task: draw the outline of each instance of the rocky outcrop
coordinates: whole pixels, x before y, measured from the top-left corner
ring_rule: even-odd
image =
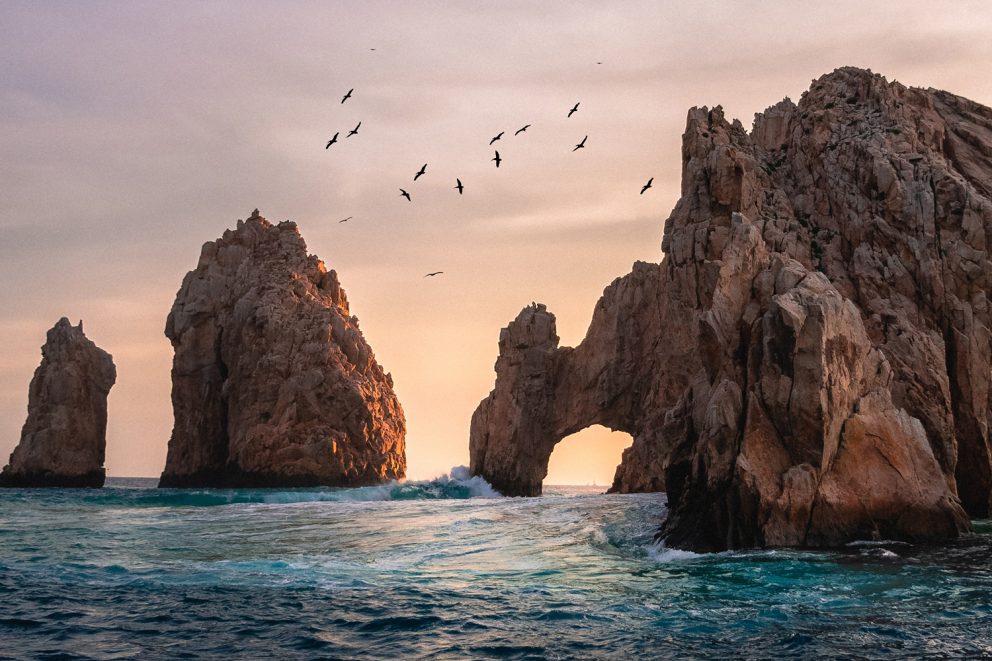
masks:
[[[613,485],[628,490],[658,490],[664,487],[662,435],[665,411],[681,392],[681,384],[696,361],[692,358],[668,368],[662,363],[666,353],[658,349],[662,329],[672,310],[664,306],[659,289],[661,272],[658,264],[636,263],[632,273],[611,283],[598,303],[585,340],[576,348],[559,348],[554,316],[541,304],[528,307],[500,334],[496,387],[473,413],[470,436],[470,471],[482,476],[504,495],[539,495],[551,453],[557,441],[594,423],[629,433],[636,439]]]
[[[605,355],[615,385],[602,393],[649,403],[623,422],[635,439],[617,473],[616,489],[637,490],[663,466],[671,511],[661,533],[671,546],[701,550],[754,546],[829,546],[868,536],[924,541],[949,538],[969,528],[967,515],[988,516],[992,491],[992,337],[987,293],[992,275],[988,241],[992,234],[992,110],[945,92],[907,88],[866,71],[846,67],[817,80],[797,105],[787,99],[756,117],[752,132],[724,118],[721,109],[692,108],[684,137],[682,196],[665,225],[662,262],[653,281],[643,285],[653,298],[616,325],[591,323],[590,335],[576,350],[558,349],[551,373],[536,370],[528,379],[552,383],[551,396],[518,408],[523,419],[555,418],[555,431],[614,410],[616,398],[585,399],[589,366],[568,362],[594,337],[609,332],[612,346],[639,348]],[[542,445],[555,435],[511,437],[505,419],[486,415],[517,401],[497,362],[497,387],[478,409],[472,430],[473,464],[487,480],[511,444]],[[583,409],[574,420],[547,413],[567,408],[560,400],[576,400]],[[518,351],[501,343],[501,361]],[[596,311],[609,304],[609,288]]]
[[[22,430],[20,441],[0,475],[0,487],[102,487],[105,480],[105,459],[108,394],[116,380],[116,370],[111,355],[99,348],[84,335],[82,323],[73,327],[67,318],[61,318],[49,332],[42,350],[42,360],[29,385],[28,416]]]
[[[160,487],[227,486],[359,486],[405,476],[405,420],[389,374],[382,370],[364,339],[335,273],[308,252],[295,223],[270,224],[256,212],[217,240],[204,244],[197,268],[186,275],[166,323],[166,333],[175,349],[172,396],[175,422]]]

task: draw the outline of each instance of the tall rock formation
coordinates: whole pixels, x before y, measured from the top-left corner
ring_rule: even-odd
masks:
[[[75,327],[65,318],[61,318],[49,332],[42,350],[42,360],[29,385],[28,416],[22,430],[20,442],[11,454],[9,462],[0,475],[0,487],[102,487],[105,480],[105,459],[108,394],[116,380],[116,370],[111,355],[99,348],[84,335],[82,321]]]
[[[513,447],[552,447],[560,430],[579,428],[632,400],[649,404],[626,409],[632,416],[606,424],[632,432],[635,441],[617,472],[616,490],[637,490],[657,477],[663,465],[671,510],[661,533],[671,546],[701,550],[756,546],[831,546],[866,536],[928,541],[952,537],[969,528],[967,516],[988,516],[992,502],[992,337],[987,293],[992,279],[992,109],[942,91],[906,88],[867,71],[845,67],[816,80],[797,105],[787,99],[756,116],[752,132],[725,119],[721,109],[692,108],[683,140],[682,196],[664,227],[664,259],[651,282],[639,285],[651,301],[627,304],[627,314],[601,314],[613,306],[611,293],[641,279],[643,264],[608,288],[596,310],[587,338],[575,350],[552,348],[547,371],[533,366],[527,384],[545,383],[543,398],[520,397],[509,366],[531,347],[525,342],[501,346],[496,388],[475,413],[471,438],[473,468],[488,479],[509,479],[508,493],[539,493],[540,485],[515,478],[544,472],[505,468],[520,451]],[[599,397],[588,399],[590,382]]]
[[[372,484],[405,476],[405,420],[389,374],[382,370],[362,335],[334,270],[328,271],[318,258],[309,254],[295,223],[270,224],[255,211],[247,221],[238,221],[237,228],[204,245],[197,267],[186,275],[166,323],[166,333],[175,349],[172,396],[175,422],[160,487],[243,486],[354,486]]]

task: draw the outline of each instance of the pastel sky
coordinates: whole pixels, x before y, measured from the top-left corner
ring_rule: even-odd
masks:
[[[719,104],[749,127],[754,114],[788,95],[796,100],[812,79],[841,65],[864,66],[907,84],[945,89],[992,105],[992,6],[984,0],[949,2],[920,1],[586,2],[0,2],[0,395],[0,397],[0,465],[15,445],[26,414],[27,390],[47,330],[62,315],[83,320],[88,336],[114,355],[119,377],[110,397],[107,466],[110,475],[159,475],[172,425],[170,397],[171,346],[163,334],[165,319],[184,273],[195,266],[201,245],[257,208],[271,221],[296,220],[311,250],[338,272],[366,337],[394,381],[407,416],[409,477],[424,480],[466,462],[470,413],[492,387],[499,330],[531,301],[545,302],[556,315],[563,345],[580,342],[602,289],[639,259],[658,262],[663,223],[679,194],[680,140],[688,107]],[[547,483],[608,484],[629,437],[592,428],[558,445]],[[325,141],[362,121],[360,133],[324,151]],[[494,169],[489,139],[502,131],[502,167]],[[638,188],[653,175],[655,187],[641,197]],[[428,173],[414,184],[411,177],[425,161]],[[466,184],[464,197],[453,191],[456,176]],[[565,113],[578,100],[581,110],[568,120]],[[352,87],[355,95],[343,106],[339,98]],[[400,186],[411,192],[412,203],[398,196]],[[571,150],[587,134],[586,149]]]

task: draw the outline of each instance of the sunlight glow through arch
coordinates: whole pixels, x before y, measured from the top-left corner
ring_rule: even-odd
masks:
[[[621,459],[623,450],[631,445],[633,437],[623,432],[615,432],[599,425],[593,425],[561,440],[555,447],[550,458],[547,477],[543,481],[543,485],[601,485],[605,491],[612,483],[616,469]]]

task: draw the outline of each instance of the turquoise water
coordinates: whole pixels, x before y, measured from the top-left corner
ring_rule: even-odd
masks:
[[[610,658],[831,658],[992,657],[992,524],[980,523],[977,535],[940,549],[888,544],[851,547],[841,552],[758,551],[701,556],[653,547],[651,539],[665,511],[664,495],[599,495],[591,488],[551,487],[543,498],[497,499],[482,481],[446,479],[424,483],[341,490],[155,490],[149,481],[111,480],[105,490],[0,490],[0,658],[27,659],[303,659],[510,658],[533,659]]]

